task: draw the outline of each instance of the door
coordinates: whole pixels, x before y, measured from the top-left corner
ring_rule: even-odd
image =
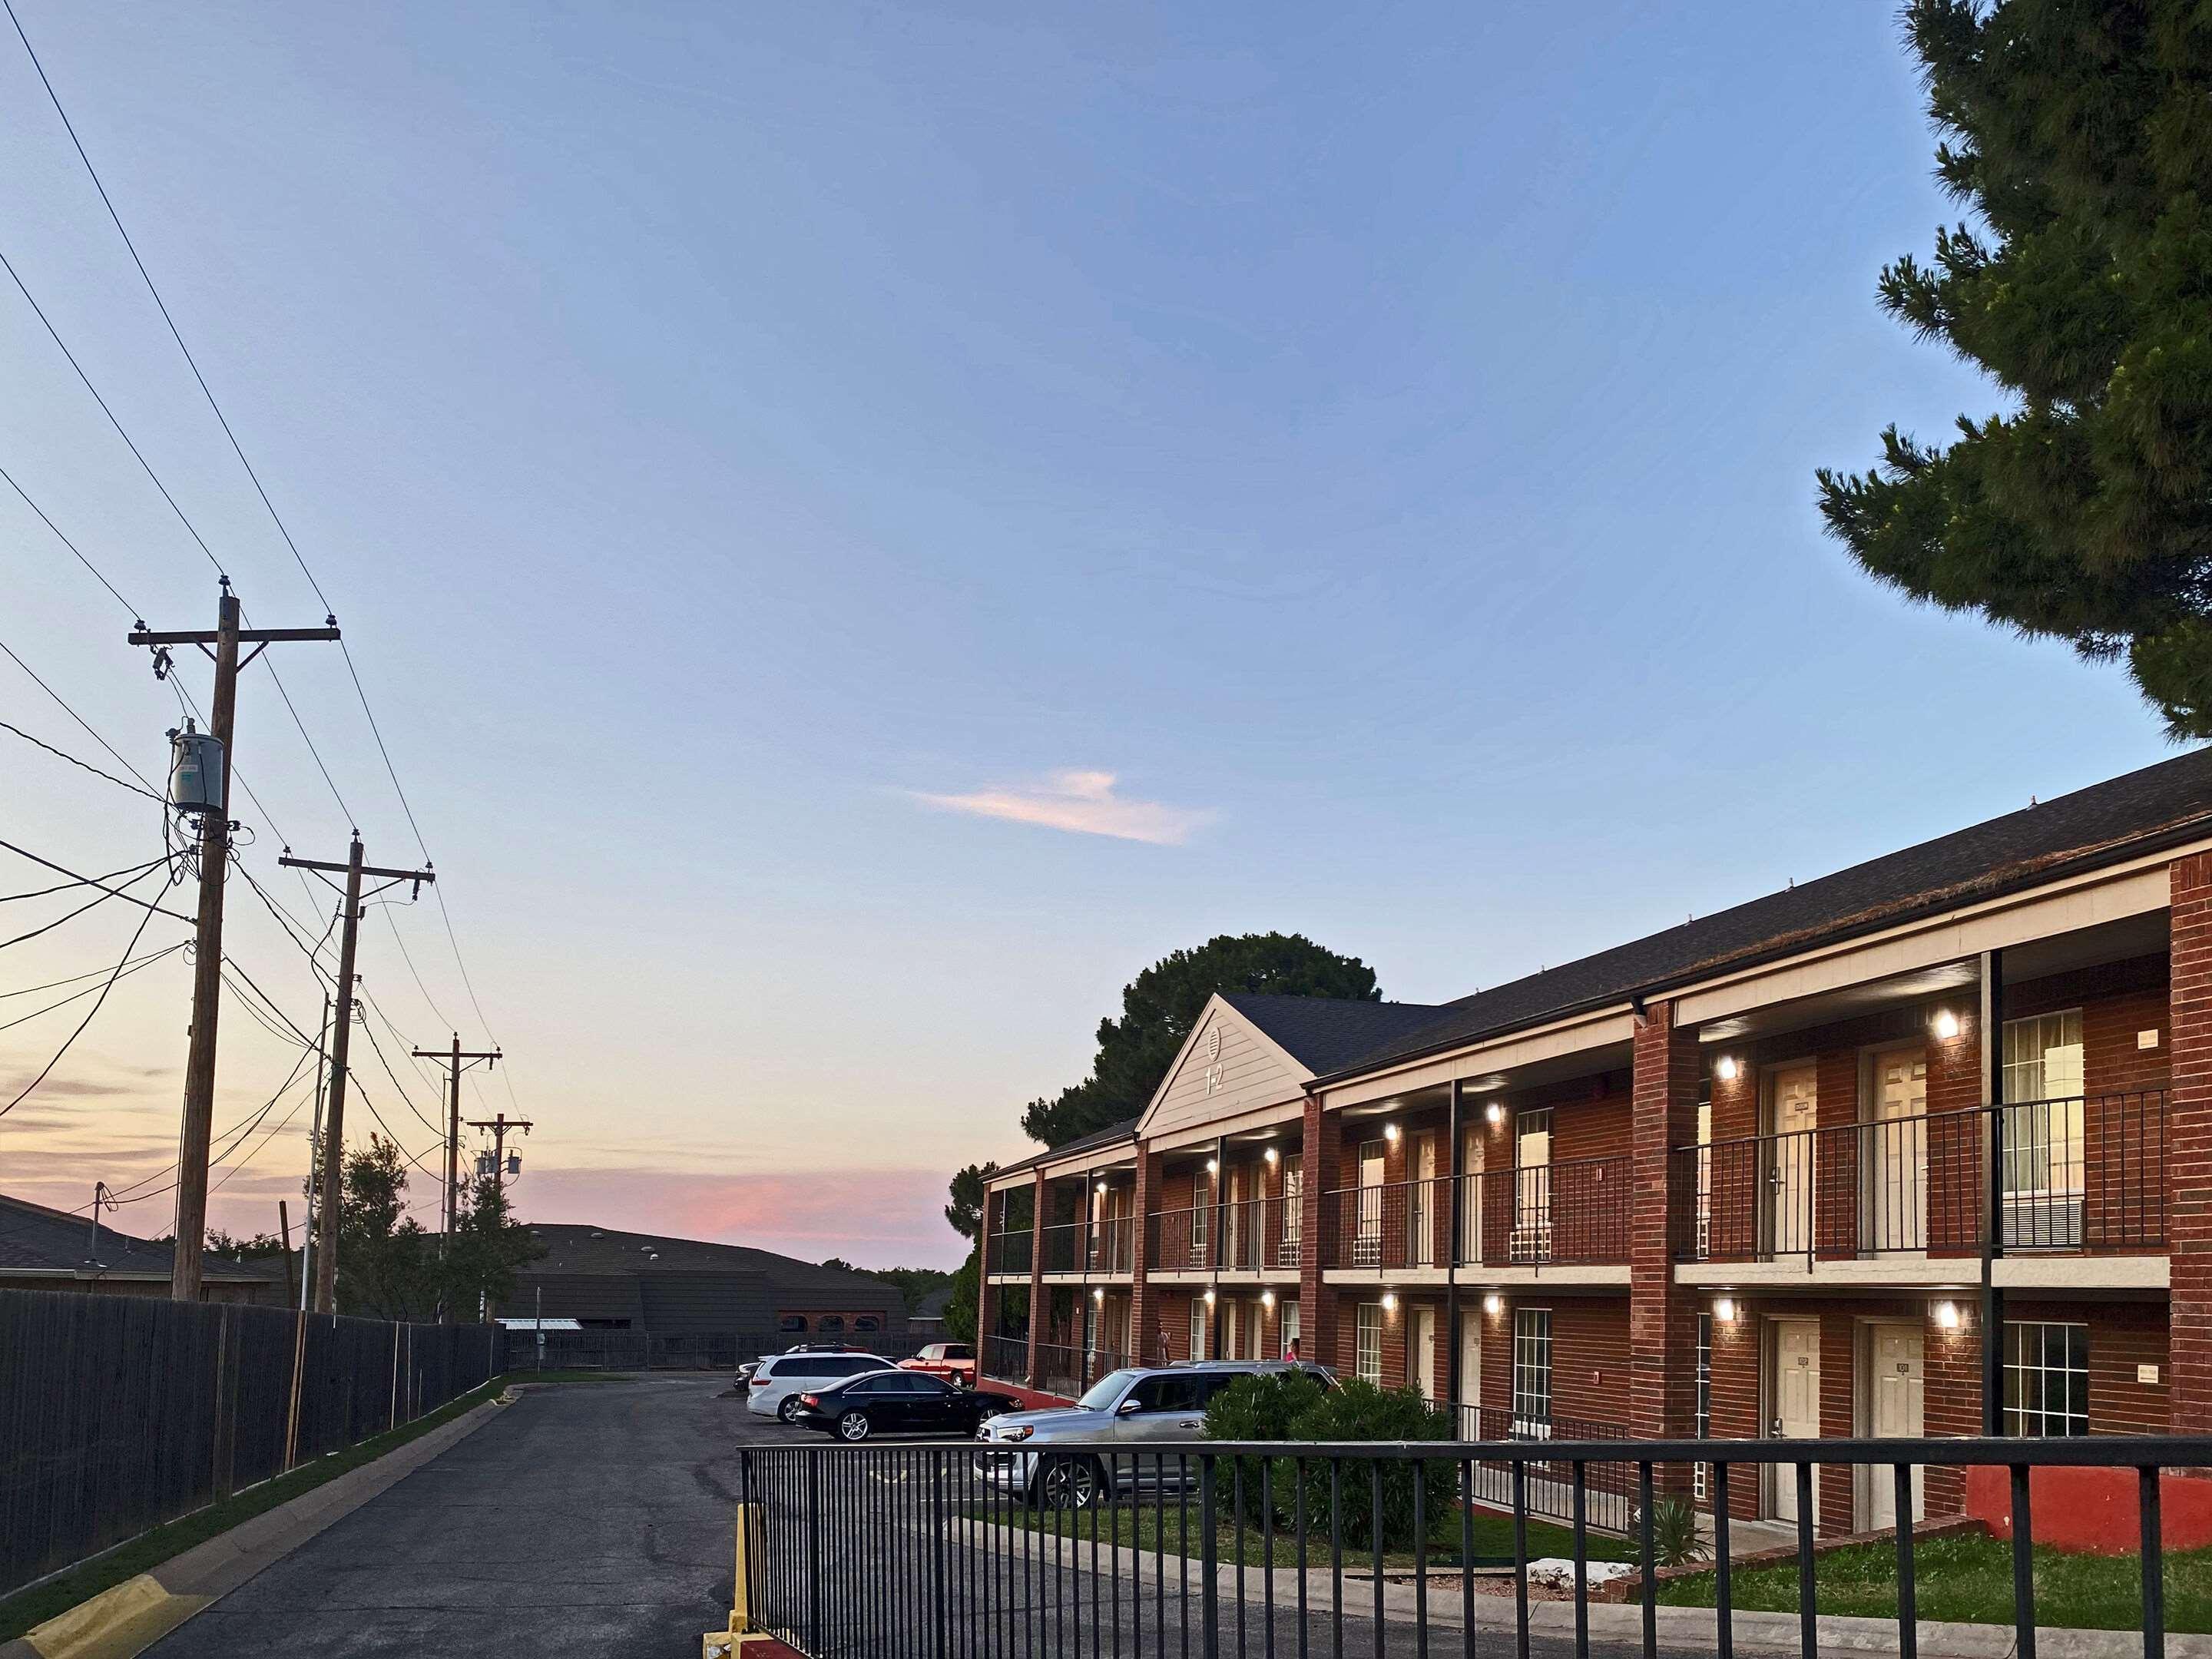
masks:
[[[1778,1069],[1772,1074],[1771,1121],[1773,1136],[1768,1176],[1769,1236],[1773,1254],[1804,1254],[1813,1248],[1814,1133],[1817,1120],[1817,1074],[1814,1066],[1807,1064]]]
[[[1117,1409],[1111,1437],[1117,1441],[1195,1439],[1203,1425],[1205,1378],[1201,1374],[1187,1370],[1166,1370],[1139,1378]]]
[[[1223,1267],[1232,1267],[1247,1266],[1240,1252],[1240,1243],[1249,1233],[1243,1213],[1243,1203],[1246,1193],[1246,1170],[1243,1165],[1233,1165],[1227,1172],[1227,1201],[1224,1231],[1224,1252],[1221,1261]]]
[[[1384,1142],[1372,1141],[1361,1146],[1358,1160],[1357,1226],[1352,1266],[1375,1267],[1380,1266],[1382,1227],[1383,1188],[1386,1164]]]
[[[1436,1266],[1433,1195],[1437,1162],[1436,1138],[1432,1133],[1419,1136],[1413,1146],[1413,1184],[1409,1194],[1407,1265],[1416,1267]]]
[[[1480,1131],[1470,1127],[1464,1132],[1461,1168],[1462,1209],[1460,1236],[1457,1245],[1457,1261],[1460,1265],[1479,1265],[1481,1261],[1481,1197],[1483,1190],[1484,1142]]]
[[[1242,1339],[1243,1328],[1239,1316],[1239,1304],[1234,1297],[1222,1299],[1220,1310],[1223,1351],[1220,1358],[1236,1359],[1248,1357],[1242,1352]]]
[[[1482,1328],[1479,1317],[1464,1317],[1460,1335],[1460,1361],[1457,1394],[1460,1423],[1458,1432],[1462,1439],[1474,1440],[1482,1438],[1480,1405],[1481,1399]]]
[[[1293,1351],[1300,1349],[1300,1304],[1295,1300],[1286,1300],[1281,1304],[1280,1330],[1282,1340],[1282,1358],[1292,1358]]]
[[[1777,1437],[1813,1439],[1820,1437],[1820,1321],[1787,1318],[1772,1322],[1774,1366],[1771,1392],[1774,1404],[1773,1432]],[[1778,1519],[1794,1522],[1797,1516],[1795,1468],[1775,1469],[1772,1510]],[[1814,1471],[1816,1503],[1820,1469]]]
[[[1866,1417],[1872,1438],[1924,1438],[1924,1333],[1919,1324],[1881,1323],[1869,1328]],[[1864,1502],[1861,1507],[1869,1529],[1891,1528],[1896,1522],[1894,1483],[1889,1468],[1867,1468]],[[1913,1470],[1913,1520],[1925,1519],[1925,1498],[1922,1470]]]
[[[1248,1326],[1247,1356],[1255,1360],[1267,1358],[1264,1343],[1264,1304],[1256,1300],[1249,1304],[1247,1315]]]
[[[1432,1307],[1419,1307],[1413,1311],[1409,1346],[1409,1363],[1413,1370],[1414,1384],[1423,1399],[1432,1403],[1438,1400],[1437,1310]]]
[[[1875,1055],[1875,1143],[1864,1162],[1872,1181],[1866,1232],[1860,1241],[1861,1251],[1924,1252],[1927,1246],[1927,1174],[1926,1109],[1927,1065],[1923,1044]]]

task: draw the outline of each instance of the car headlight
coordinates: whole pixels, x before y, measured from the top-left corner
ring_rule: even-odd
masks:
[[[1018,1443],[1028,1440],[1036,1432],[1033,1425],[1024,1425],[1012,1426],[997,1431],[997,1437],[1005,1442]]]

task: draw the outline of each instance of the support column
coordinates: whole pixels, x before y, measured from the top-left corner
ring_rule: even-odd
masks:
[[[1334,1258],[1334,1241],[1323,1241],[1324,1191],[1335,1184],[1340,1160],[1340,1118],[1324,1112],[1319,1097],[1307,1097],[1304,1105],[1301,1159],[1304,1173],[1300,1240],[1301,1357],[1305,1359],[1334,1365],[1338,1362],[1335,1298],[1323,1284],[1323,1264]]]
[[[975,1336],[975,1376],[980,1382],[993,1356],[993,1345],[998,1331],[999,1295],[991,1276],[991,1244],[995,1231],[992,1223],[994,1207],[1002,1202],[1001,1195],[992,1190],[987,1179],[980,1207],[981,1219],[976,1246],[978,1270],[977,1300]]]
[[[1695,1375],[1685,1358],[1695,1351],[1694,1299],[1674,1282],[1671,1224],[1677,1212],[1695,1200],[1686,1160],[1675,1159],[1673,1150],[1695,1141],[1697,1095],[1703,1066],[1693,1029],[1677,1029],[1672,1001],[1652,1005],[1638,1020],[1633,1042],[1631,1329],[1630,1429],[1639,1438],[1690,1438],[1695,1425]]]
[[[1163,1170],[1161,1157],[1141,1143],[1138,1146],[1133,1204],[1130,1343],[1132,1361],[1139,1364],[1164,1363],[1167,1358],[1159,1322],[1158,1295],[1149,1279],[1157,1245],[1152,1218],[1159,1197]]]
[[[1463,1144],[1464,1089],[1462,1080],[1455,1079],[1449,1085],[1446,1169],[1449,1176],[1448,1231],[1444,1259],[1447,1267],[1446,1360],[1446,1403],[1455,1409],[1462,1402],[1462,1310],[1458,1260],[1464,1221]]]
[[[1979,1340],[1980,1432],[1986,1437],[2003,1434],[2003,1346],[2005,1316],[2005,1293],[1995,1282],[1994,1264],[2003,1255],[2005,1124],[2002,1058],[2003,979],[2002,951],[1989,951],[1980,956],[1978,1025],[1982,1102],[1988,1109],[1982,1119],[1981,1146],[1984,1212],[1980,1231],[1981,1295],[1977,1331]]]
[[[2212,854],[2178,859],[2171,866],[2170,1079],[2166,1170],[2171,1282],[2169,1322],[2170,1420],[2176,1433],[2212,1421]]]
[[[1026,1359],[1024,1382],[1028,1388],[1038,1389],[1042,1374],[1040,1348],[1044,1322],[1045,1308],[1042,1281],[1042,1253],[1047,1182],[1042,1169],[1032,1176],[1031,1248]]]

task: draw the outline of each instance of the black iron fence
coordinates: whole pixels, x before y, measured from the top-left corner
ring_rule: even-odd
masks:
[[[1671,1244],[1678,1259],[1716,1261],[1847,1258],[1899,1253],[1977,1255],[1990,1224],[1990,1171],[1995,1170],[2000,1247],[2011,1252],[2153,1249],[2166,1243],[2167,1115],[2163,1090],[2091,1097],[2073,1097],[1757,1135],[1681,1148],[1674,1152],[1676,1190],[1689,1195],[1670,1221]]]
[[[1829,1638],[1915,1656],[1919,1640],[1915,1490],[1928,1467],[1994,1468],[2008,1491],[2013,1653],[2034,1659],[2039,1633],[2032,1470],[2109,1468],[2134,1502],[2142,1653],[2161,1659],[2166,1647],[2162,1480],[2212,1462],[2203,1439],[2100,1437],[2063,1440],[1577,1442],[1422,1444],[1185,1443],[1064,1444],[1030,1452],[1012,1445],[789,1446],[740,1452],[747,1578],[738,1599],[751,1623],[815,1659],[1079,1659],[1079,1655],[1398,1656],[1532,1650],[1532,1560],[1559,1550],[1558,1590],[1569,1606],[1541,1609],[1546,1641],[1642,1652],[1796,1649],[1808,1659],[1824,1650],[1814,1521],[1816,1469],[1826,1467],[1878,1486],[1894,1504],[1894,1610]],[[1729,1468],[1752,1465],[1796,1498],[1794,1611],[1745,1613],[1735,1607]],[[1660,1605],[1660,1557],[1695,1460],[1711,1466],[1710,1566],[1699,1583],[1707,1605]],[[1626,1470],[1625,1536],[1603,1547],[1598,1470]],[[1566,1525],[1535,1540],[1534,1494],[1552,1482],[1565,1492]],[[1504,1470],[1504,1521],[1486,1508],[1482,1470]],[[1607,1599],[1593,1593],[1597,1578],[1626,1571],[1630,1577]]]
[[[496,1327],[397,1324],[245,1305],[176,1303],[162,1298],[0,1290],[0,1593],[5,1593],[168,1520],[432,1412],[501,1372],[504,1344]]]
[[[622,1371],[655,1370],[731,1371],[742,1364],[788,1350],[799,1342],[834,1343],[893,1360],[911,1357],[918,1349],[920,1340],[912,1335],[891,1335],[879,1329],[859,1329],[804,1335],[773,1330],[715,1333],[662,1333],[617,1328],[546,1331],[539,1334],[526,1320],[508,1327],[508,1369],[520,1372],[542,1369]]]

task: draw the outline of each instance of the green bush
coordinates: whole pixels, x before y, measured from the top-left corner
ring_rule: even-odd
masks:
[[[1276,1442],[1297,1438],[1296,1424],[1323,1398],[1324,1388],[1308,1373],[1286,1371],[1241,1376],[1213,1395],[1206,1409],[1204,1433],[1206,1438],[1225,1441]],[[1261,1515],[1261,1458],[1242,1458],[1223,1462],[1216,1470],[1217,1488],[1224,1505],[1237,1509],[1243,1521],[1256,1525]],[[1283,1482],[1291,1479],[1290,1465],[1282,1464],[1273,1478]],[[1235,1504],[1241,1476],[1243,1504]]]
[[[1242,1379],[1220,1392],[1208,1406],[1206,1437],[1340,1443],[1445,1441],[1450,1438],[1450,1417],[1409,1389],[1384,1389],[1357,1378],[1327,1391],[1306,1376],[1272,1376]],[[1413,1547],[1416,1483],[1425,1484],[1426,1512],[1431,1529],[1449,1510],[1458,1492],[1456,1468],[1450,1461],[1381,1462],[1381,1547],[1389,1551]],[[1272,1480],[1276,1525],[1293,1525],[1302,1477],[1309,1528],[1322,1531],[1329,1527],[1333,1494],[1330,1467],[1326,1461],[1307,1460],[1301,1476],[1297,1464],[1287,1457],[1274,1461]],[[1371,1549],[1376,1546],[1376,1466],[1363,1461],[1344,1462],[1334,1498],[1346,1549]],[[1245,1519],[1258,1517],[1259,1459],[1242,1459]],[[1230,1509],[1237,1486],[1232,1465],[1224,1462],[1215,1475],[1218,1502]]]
[[[1696,1508],[1688,1499],[1675,1494],[1656,1498],[1651,1508],[1651,1529],[1654,1562],[1658,1567],[1676,1567],[1709,1560],[1712,1552],[1699,1534]],[[1632,1531],[1641,1529],[1642,1521],[1640,1512],[1632,1517]]]

